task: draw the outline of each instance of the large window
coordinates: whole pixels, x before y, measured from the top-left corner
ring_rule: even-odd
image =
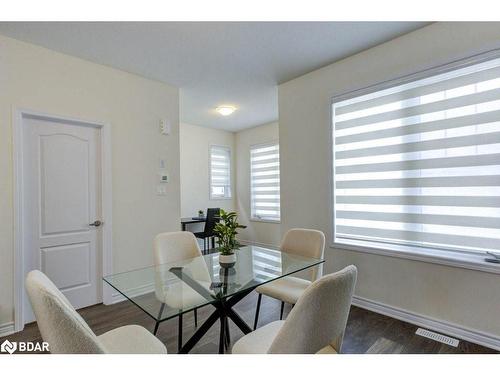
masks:
[[[362,94],[334,99],[333,110],[334,144],[334,181],[335,189],[334,218],[336,242],[377,242],[466,251],[500,251],[500,58],[447,67],[423,78],[385,84],[384,89],[366,91]]]
[[[231,151],[229,147],[212,145],[210,148],[210,199],[227,199],[231,198]]]
[[[250,151],[251,189],[251,215],[253,220],[276,221],[280,221],[280,182],[279,159],[279,144],[276,142],[268,144],[253,146]]]

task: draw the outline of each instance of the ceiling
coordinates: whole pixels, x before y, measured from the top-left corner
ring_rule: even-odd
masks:
[[[180,88],[181,122],[234,131],[278,120],[277,85],[338,60],[427,25],[422,22],[192,22],[7,22],[0,22],[0,34],[43,46],[47,48],[174,85]],[[233,105],[239,109],[232,115],[225,118],[215,112],[215,107],[225,104]]]

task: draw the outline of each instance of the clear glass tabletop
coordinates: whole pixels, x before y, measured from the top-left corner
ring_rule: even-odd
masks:
[[[202,306],[219,302],[224,299],[251,290],[260,285],[323,263],[322,259],[309,258],[255,246],[246,246],[236,250],[237,261],[232,268],[224,268],[220,266],[218,252],[181,261],[154,266],[116,274],[104,277],[103,280],[157,321],[163,321]]]

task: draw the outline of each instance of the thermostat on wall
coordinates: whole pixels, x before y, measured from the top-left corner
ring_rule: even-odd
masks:
[[[167,183],[168,181],[168,174],[163,172],[161,172],[160,175],[160,182],[163,183]]]

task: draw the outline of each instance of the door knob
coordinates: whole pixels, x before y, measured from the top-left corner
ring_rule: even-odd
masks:
[[[93,226],[98,227],[102,225],[104,223],[99,220],[97,220],[95,221],[94,222],[89,224],[89,226]]]

